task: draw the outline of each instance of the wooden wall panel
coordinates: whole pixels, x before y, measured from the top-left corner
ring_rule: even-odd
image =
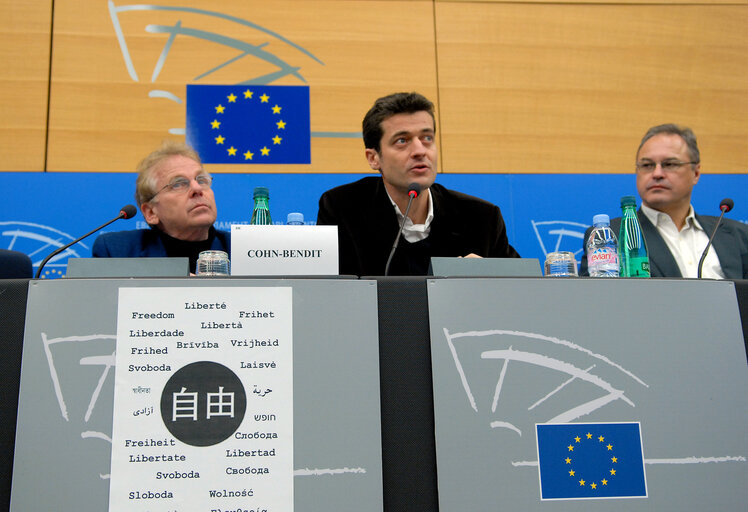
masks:
[[[168,37],[162,29],[179,24],[259,46],[298,69],[311,88],[312,132],[318,135],[360,132],[361,117],[375,97],[398,90],[418,90],[439,103],[441,167],[445,172],[629,172],[638,140],[648,126],[669,120],[692,126],[699,137],[707,172],[748,172],[748,134],[747,1],[600,1],[325,0],[313,3],[303,0],[252,1],[165,0],[157,5],[178,7],[187,5],[190,10],[126,10],[115,13],[134,71],[129,72],[107,1],[56,0],[47,171],[131,171],[138,160],[165,138],[182,138],[168,130],[184,128],[184,103],[148,95],[160,90],[183,102],[186,83],[235,83],[278,70],[258,57],[246,56],[201,78],[202,74],[237,56],[237,49],[182,34],[176,37],[159,73],[153,73]],[[2,145],[0,170],[44,170],[51,1],[0,2],[0,53],[6,72],[0,82],[3,115],[0,130],[9,144]],[[319,136],[312,138],[312,165],[287,166],[212,166],[215,172],[368,172],[360,138]],[[274,84],[302,84],[300,77],[286,76]],[[258,26],[288,39],[297,48],[261,30]],[[132,4],[115,0],[112,5],[121,8]]]
[[[733,5],[748,4],[748,0],[433,0],[437,3],[491,3],[514,4],[522,3],[529,4],[618,4],[624,3],[628,4],[651,5],[659,4],[684,5]]]
[[[193,11],[133,10],[116,13],[135,73],[128,72],[107,2],[57,0],[55,7],[55,35],[52,77],[49,158],[49,171],[129,171],[174,128],[184,128],[185,106],[170,99],[148,97],[153,90],[165,91],[184,101],[186,83],[237,83],[277,71],[277,67],[250,55],[201,78],[202,74],[239,55],[238,49],[195,37],[178,34],[158,75],[153,74],[169,36],[156,26],[196,29],[254,45],[267,44],[262,48],[295,67],[311,87],[311,132],[360,132],[361,119],[375,98],[394,91],[415,89],[436,98],[436,63],[433,30],[433,5],[431,1],[276,0],[269,2],[234,0],[215,2],[209,0],[161,1],[157,4],[176,7],[188,5]],[[226,172],[349,172],[367,169],[361,138],[312,138],[312,165],[264,166],[252,165],[210,166],[211,170]],[[313,57],[271,35],[227,17],[229,16],[266,28],[311,53]],[[287,76],[271,83],[275,85],[303,85],[299,77]],[[114,6],[130,5],[122,0],[114,0]]]
[[[748,31],[748,6],[670,5],[609,5],[437,2],[436,7],[440,100],[442,165],[445,172],[516,172],[520,173],[631,172],[637,143],[647,127],[664,122],[678,122],[692,127],[700,140],[705,172],[748,172]]]
[[[0,61],[3,71],[0,78],[0,137],[3,142],[0,146],[0,171],[28,171],[41,170],[44,165],[46,128],[52,0],[32,0],[24,1],[0,0]]]

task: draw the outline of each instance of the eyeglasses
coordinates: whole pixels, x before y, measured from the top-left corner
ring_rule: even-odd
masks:
[[[651,161],[637,162],[636,167],[638,171],[645,173],[650,173],[654,171],[659,164],[663,172],[674,172],[686,165],[692,164],[690,165],[698,164],[699,161],[685,162],[674,160],[665,160],[667,161],[657,162]]]
[[[190,188],[192,180],[182,176],[180,176],[173,179],[166,185],[159,190],[152,196],[150,200],[153,200],[158,194],[167,189],[176,193],[186,192]],[[213,177],[207,174],[198,174],[194,179],[203,189],[207,189],[211,188]]]

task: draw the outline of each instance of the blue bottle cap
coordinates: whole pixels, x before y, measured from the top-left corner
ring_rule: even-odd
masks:
[[[604,224],[610,224],[610,220],[609,215],[605,214],[597,214],[593,216],[593,225]]]
[[[292,212],[287,215],[287,224],[303,224],[304,222],[304,217],[302,213],[296,212]]]
[[[253,198],[255,199],[259,197],[269,198],[269,191],[267,187],[255,187],[253,194]]]

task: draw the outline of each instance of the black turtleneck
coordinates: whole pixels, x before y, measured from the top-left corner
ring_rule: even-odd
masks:
[[[212,225],[209,230],[209,234],[207,239],[202,241],[186,241],[175,238],[159,230],[157,230],[164,246],[168,257],[189,257],[189,262],[190,272],[195,274],[196,268],[196,263],[200,252],[211,249],[216,233]]]

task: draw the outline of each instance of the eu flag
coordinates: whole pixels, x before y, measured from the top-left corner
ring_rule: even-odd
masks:
[[[642,443],[639,423],[570,423],[566,424],[536,424],[537,443],[541,493],[541,499],[573,499],[643,497],[647,496]]]
[[[201,85],[187,85],[186,128],[186,142],[197,151],[204,163],[229,164],[311,164],[310,131],[309,86]]]

